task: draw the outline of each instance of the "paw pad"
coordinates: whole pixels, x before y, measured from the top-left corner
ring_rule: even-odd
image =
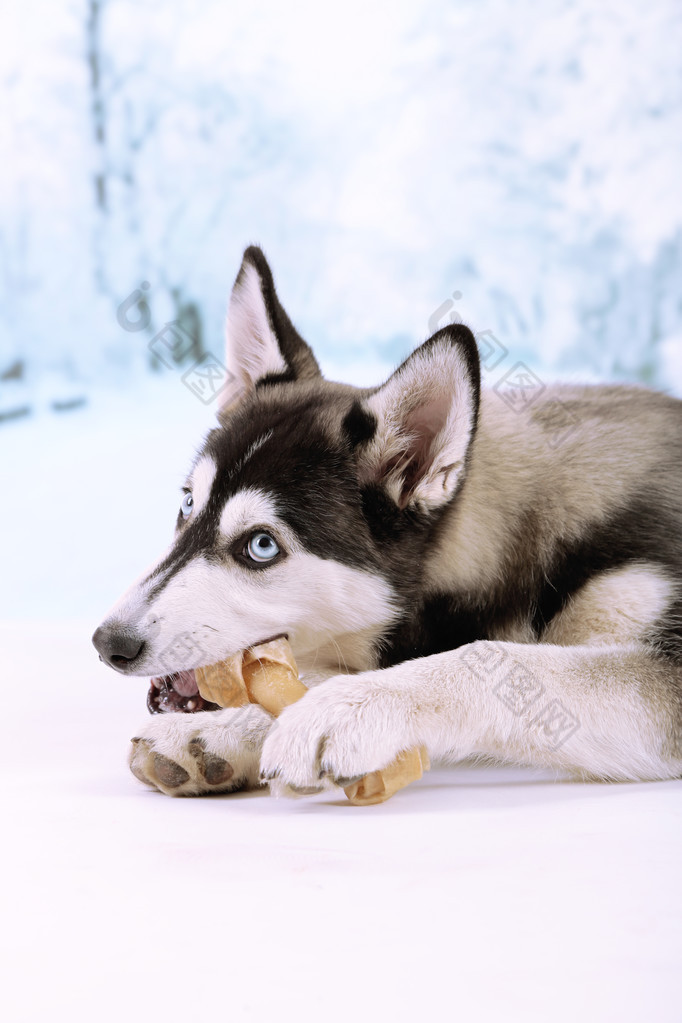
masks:
[[[178,788],[189,780],[190,775],[183,767],[164,755],[158,753],[154,753],[152,759],[153,773],[159,783],[167,788],[172,789]]]
[[[200,739],[194,739],[189,744],[189,752],[195,758],[199,772],[209,785],[213,786],[223,784],[231,779],[234,774],[234,769],[229,762],[218,756],[206,751],[204,741]]]

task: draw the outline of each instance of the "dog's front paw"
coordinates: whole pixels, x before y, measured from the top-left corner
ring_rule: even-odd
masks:
[[[258,706],[192,714],[172,713],[152,718],[132,741],[128,765],[137,779],[168,795],[201,795],[211,793],[221,793],[260,786],[259,765],[262,746],[272,722],[270,715]]]
[[[320,790],[331,784],[345,786],[371,772],[385,767],[400,753],[412,744],[406,725],[405,700],[403,694],[387,689],[377,678],[378,673],[369,672],[355,676],[339,676],[308,692],[300,701],[285,709],[269,733],[264,745],[261,761],[261,777],[268,782],[274,794],[298,795]]]

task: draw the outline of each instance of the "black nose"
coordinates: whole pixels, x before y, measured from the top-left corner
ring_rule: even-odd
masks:
[[[103,660],[111,666],[120,670],[125,668],[139,657],[145,645],[144,640],[132,630],[119,624],[101,625],[95,632],[92,638],[92,642]]]

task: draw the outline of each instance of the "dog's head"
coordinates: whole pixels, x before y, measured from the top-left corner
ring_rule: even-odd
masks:
[[[122,597],[92,638],[103,660],[124,674],[161,675],[209,664],[276,635],[287,634],[297,657],[324,651],[348,669],[369,667],[371,653],[418,591],[423,564],[435,525],[462,485],[478,412],[479,372],[476,342],[468,329],[458,324],[444,328],[419,347],[379,388],[363,390],[325,381],[310,348],[298,334],[276,296],[271,272],[260,249],[247,249],[232,292],[227,321],[227,365],[234,379],[219,413],[219,426],[210,432],[187,477],[171,547]]]

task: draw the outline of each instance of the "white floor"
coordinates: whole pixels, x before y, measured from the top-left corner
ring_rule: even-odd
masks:
[[[127,741],[146,716],[144,681],[120,679],[99,664],[89,645],[90,623],[6,623],[0,630],[5,679],[11,680],[3,745],[12,777],[4,791],[6,827],[2,846],[4,1014],[6,1020],[246,1020],[504,1020],[676,1021],[680,1020],[680,859],[682,783],[610,786],[563,783],[531,771],[472,767],[436,770],[383,806],[357,809],[328,795],[293,802],[275,800],[262,793],[204,799],[170,799],[144,789],[126,770]]]

